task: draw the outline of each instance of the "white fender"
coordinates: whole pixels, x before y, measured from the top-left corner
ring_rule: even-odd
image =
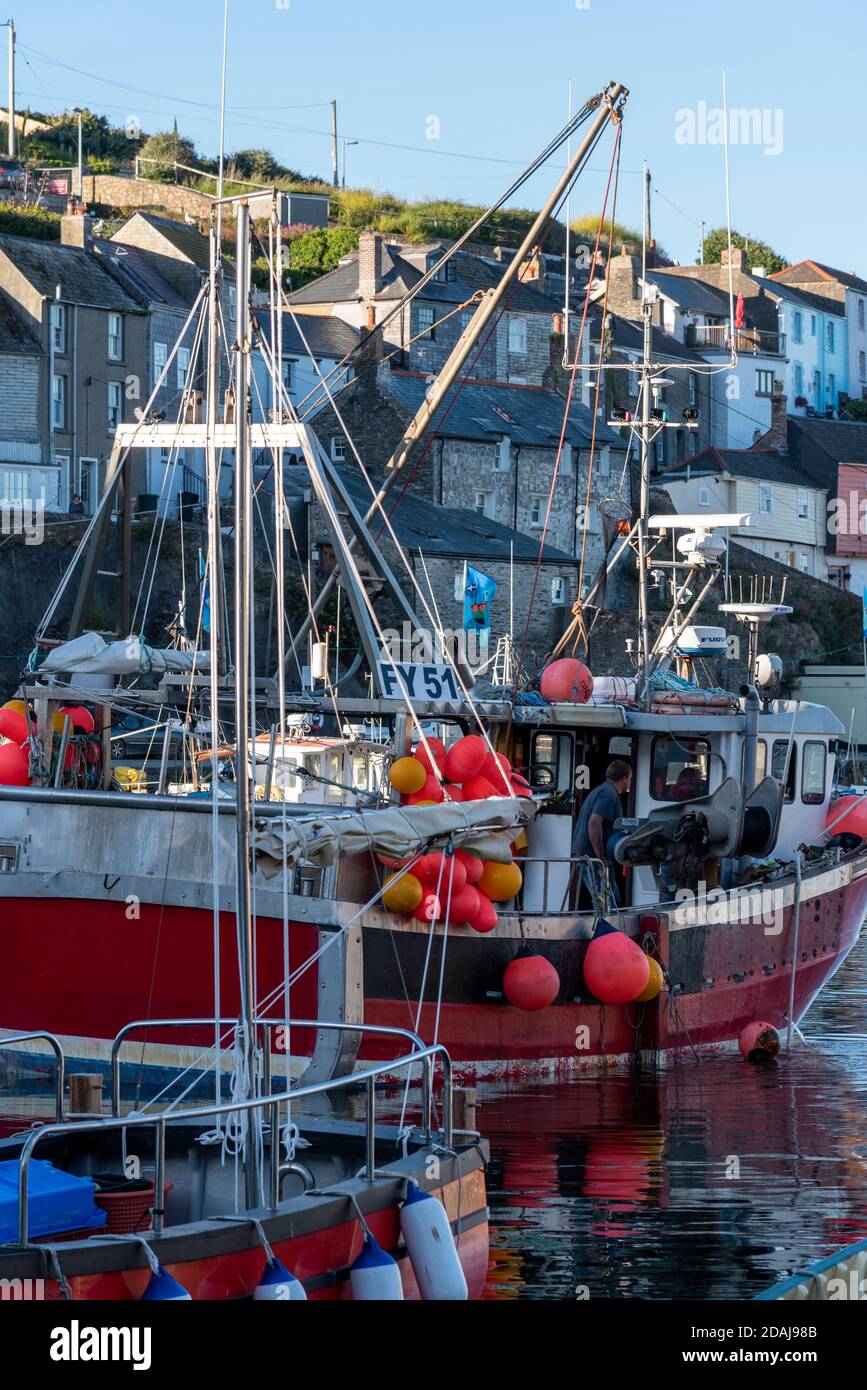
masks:
[[[363,1301],[402,1301],[404,1297],[401,1275],[396,1261],[384,1251],[372,1235],[367,1234],[364,1247],[350,1269],[350,1282],[353,1299]]]
[[[400,1224],[420,1293],[424,1300],[445,1301],[462,1301],[468,1299],[468,1288],[446,1211],[438,1199],[423,1191],[417,1183],[411,1181],[406,1199],[400,1210]]]

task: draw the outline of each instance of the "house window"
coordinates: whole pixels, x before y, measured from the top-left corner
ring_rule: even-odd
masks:
[[[67,321],[66,306],[54,300],[51,305],[50,316],[52,339],[52,345],[55,352],[65,354],[66,350],[66,325]]]
[[[460,316],[460,321],[461,333],[465,332],[469,325],[473,316],[473,310],[462,310]]]
[[[190,349],[182,347],[178,347],[176,360],[177,372],[176,381],[178,390],[184,390],[186,386],[190,365]]]
[[[561,606],[566,603],[567,595],[567,588],[566,579],[562,577],[556,577],[551,580],[551,599],[552,605]]]
[[[434,310],[432,306],[420,305],[418,309],[418,334],[426,334],[431,341],[435,341],[436,334],[435,323]]]
[[[123,356],[123,322],[121,314],[111,313],[108,316],[108,360],[113,361],[121,361]]]
[[[764,515],[771,515],[773,510],[773,494],[771,485],[766,483],[759,483],[759,498],[760,512]]]
[[[627,374],[628,380],[628,391],[630,396],[637,397],[639,393],[639,374],[637,368],[630,366]]]
[[[698,497],[699,505],[706,507],[710,505],[711,501],[710,489],[707,486],[703,485],[698,488]]]
[[[121,421],[122,409],[122,385],[118,382],[108,382],[107,387],[107,399],[108,433],[113,434]]]
[[[159,381],[167,363],[167,344],[155,341],[153,345],[154,371],[154,384]]]
[[[228,288],[228,309],[230,322],[234,324],[236,320],[236,291],[235,287],[230,285]]]
[[[821,379],[819,369],[814,369],[812,377],[812,385],[811,389],[817,404],[821,393]]]
[[[508,327],[508,346],[510,352],[518,354],[526,354],[527,348],[527,330],[526,319],[522,317],[510,316]]]
[[[485,491],[475,491],[474,510],[479,514],[488,517],[493,517],[493,493]]]
[[[811,336],[816,338],[817,330],[817,318],[814,313],[811,317]]]
[[[829,352],[835,352],[835,326],[833,322],[829,322],[827,325],[827,347]]]
[[[857,320],[858,328],[862,331],[865,327],[865,303],[863,299],[858,299],[857,316]]]
[[[341,436],[334,436],[331,441],[331,457],[333,462],[340,462],[345,460],[347,455],[346,438]]]
[[[291,392],[293,388],[293,383],[294,369],[297,364],[294,359],[284,359],[282,366],[282,374],[283,384],[287,392]]]
[[[792,324],[793,328],[792,337],[794,343],[799,344],[803,342],[803,317],[801,312],[797,310],[793,312]]]
[[[827,402],[830,404],[834,404],[836,400],[836,383],[834,374],[829,374],[827,380]]]
[[[542,528],[544,521],[544,506],[545,500],[543,496],[535,496],[531,498],[530,509],[530,514],[531,526],[535,528]]]
[[[867,378],[867,358],[864,351],[859,351],[859,381],[864,382]]]
[[[66,423],[67,380],[65,376],[55,374],[53,378],[52,387],[52,427],[59,429],[65,429]]]
[[[689,405],[695,407],[698,403],[698,393],[697,378],[695,373],[690,372],[687,377],[689,392]]]
[[[758,369],[756,372],[756,396],[772,397],[773,393],[773,386],[774,378],[772,370]]]
[[[803,393],[803,369],[800,363],[793,364],[793,387],[795,396],[801,396]]]
[[[802,488],[798,488],[797,493],[797,514],[799,519],[809,519],[809,493],[807,489]]]

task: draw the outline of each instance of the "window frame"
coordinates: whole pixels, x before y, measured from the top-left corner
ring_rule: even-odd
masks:
[[[417,335],[423,335],[429,341],[436,341],[436,320],[434,306],[420,303],[417,310]]]
[[[712,751],[710,741],[701,737],[677,739],[671,734],[659,734],[654,737],[650,751],[648,792],[651,801],[657,804],[673,805],[682,804],[706,796],[710,793],[711,759]],[[691,754],[698,758],[704,756],[707,760],[706,776],[698,783],[704,790],[698,789],[689,797],[661,796],[656,794],[656,774],[664,769],[665,773],[675,760],[670,757],[663,768],[657,766],[657,748],[663,742],[668,743],[681,758],[682,768],[694,765],[685,760]],[[671,786],[676,786],[681,773]]]
[[[813,739],[804,741],[802,748],[800,786],[800,799],[802,804],[809,805],[823,805],[825,798],[825,789],[827,777],[827,765],[828,749],[824,741]],[[813,748],[818,748],[822,750],[822,759],[821,792],[806,794],[805,789],[806,776],[808,769],[808,762],[807,751]]]
[[[796,741],[792,741],[792,756],[784,789],[783,804],[792,804],[795,800],[795,789],[797,784],[798,770],[798,745]],[[785,754],[789,747],[789,738],[778,739],[773,740],[771,748],[771,774],[779,784],[780,778],[775,769],[778,749],[782,749]]]
[[[107,406],[107,433],[112,436],[123,419],[123,388],[122,383],[109,380],[106,384],[107,392],[106,400]],[[112,397],[116,392],[116,405],[112,405]],[[116,419],[112,420],[113,412],[116,412]]]
[[[122,362],[124,358],[124,328],[123,315],[115,312],[109,312],[107,318],[107,360],[111,362]],[[114,342],[116,346],[116,351],[111,350]],[[116,324],[116,331],[112,330]]]
[[[168,359],[168,344],[154,339],[153,346],[153,370],[154,374],[153,381],[155,387],[166,367]],[[159,360],[160,356],[157,349],[161,349],[161,360]]]
[[[50,307],[50,321],[51,345],[55,354],[65,356],[67,352],[67,326],[68,318],[65,304],[57,300],[52,300]],[[59,336],[60,342],[56,341]]]
[[[772,484],[765,482],[759,482],[758,486],[759,502],[759,509],[760,515],[767,516],[773,516],[773,488]]]
[[[51,416],[52,428],[62,431],[66,430],[68,402],[68,377],[62,373],[54,373],[52,381],[52,399]],[[57,409],[60,405],[60,419],[57,418]],[[62,386],[58,395],[57,386],[59,382]]]
[[[523,356],[527,356],[527,316],[510,314],[508,318],[508,350],[510,354]],[[515,337],[520,341],[517,345],[513,340]]]
[[[191,368],[191,350],[187,347],[179,346],[177,350],[176,361],[176,384],[177,390],[182,392],[186,390]]]

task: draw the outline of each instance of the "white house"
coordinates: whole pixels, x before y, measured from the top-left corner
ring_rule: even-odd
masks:
[[[359,331],[335,316],[285,312],[282,321],[282,346],[283,380],[290,400],[302,415],[310,405],[321,406],[329,402],[320,378],[325,378],[332,395],[354,376],[357,368],[357,355],[343,361],[358,348],[362,336]],[[262,353],[253,353],[253,420],[260,421],[267,417],[274,404],[273,380],[267,363]],[[270,313],[260,309],[254,313],[263,341],[270,353],[271,330]]]
[[[834,302],[845,316],[848,342],[848,384],[845,388],[851,398],[867,400],[867,281],[850,272],[841,271],[811,260],[804,260],[769,278],[782,285],[794,286],[814,296]]]

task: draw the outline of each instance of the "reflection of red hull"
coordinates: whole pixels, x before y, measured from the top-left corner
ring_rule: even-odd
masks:
[[[627,1064],[637,1051],[659,1054],[732,1044],[747,1023],[762,1018],[781,1028],[786,1025],[791,977],[792,909],[790,900],[774,929],[752,921],[679,926],[664,916],[641,920],[669,974],[672,989],[644,1008],[582,1002],[581,965],[587,942],[574,935],[537,935],[531,945],[553,961],[562,979],[559,1001],[541,1012],[525,1013],[503,1002],[501,976],[520,943],[523,923],[507,916],[489,937],[459,927],[449,932],[438,1031],[463,1079],[565,1073],[601,1063]],[[66,1049],[75,1056],[105,1061],[108,1041],[130,1018],[207,1016],[213,1013],[212,921],[210,912],[195,908],[141,904],[141,920],[121,920],[117,901],[9,898],[2,902],[3,973],[0,977],[0,1025],[17,1031],[45,1028],[76,1043]],[[859,862],[805,878],[800,917],[794,1017],[797,1022],[856,941],[867,901],[867,875]],[[364,1019],[368,1023],[413,1028],[427,938],[424,929],[379,921],[363,927]],[[258,919],[257,995],[262,1001],[282,980],[282,925],[278,920]],[[188,1064],[199,1047],[212,1041],[206,1029],[179,1051],[177,1038],[150,1034],[144,1061],[149,1066]],[[221,960],[223,1013],[230,1017],[237,1008],[234,921],[223,914]],[[418,1031],[428,1041],[435,1033],[442,938],[439,933],[431,953],[426,996]],[[318,980],[315,966],[293,988],[292,1011],[295,1017],[316,1017]],[[292,923],[290,937],[293,969],[317,948],[320,934],[312,924]],[[368,1035],[360,1056],[379,1059],[395,1055],[389,1044]],[[312,1034],[295,1033],[292,1052],[310,1052]],[[281,1016],[280,999],[269,1012]]]

